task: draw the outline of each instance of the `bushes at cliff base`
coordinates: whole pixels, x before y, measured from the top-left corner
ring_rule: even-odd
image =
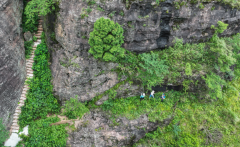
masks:
[[[123,30],[121,26],[117,23],[115,23],[109,19],[106,19],[102,17],[103,18],[98,19],[94,24],[94,28],[93,32],[90,33],[89,43],[91,47],[89,51],[96,59],[102,59],[105,61],[116,61],[124,57],[125,49],[120,46],[124,43],[123,38]]]

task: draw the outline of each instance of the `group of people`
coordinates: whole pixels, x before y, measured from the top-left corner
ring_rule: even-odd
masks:
[[[139,101],[144,100],[145,94],[146,93],[141,93],[140,99],[141,100]],[[163,92],[162,96],[159,97],[163,100],[160,100],[163,102],[165,98],[165,94]],[[149,98],[152,98],[150,97],[154,98],[154,95],[155,91],[153,90],[150,95]]]

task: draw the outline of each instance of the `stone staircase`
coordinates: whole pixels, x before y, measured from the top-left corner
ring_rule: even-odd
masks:
[[[24,100],[26,100],[26,97],[27,91],[29,88],[29,86],[28,85],[24,85],[21,96],[20,100],[13,116],[13,123],[10,130],[10,133],[18,133],[19,130],[18,119],[21,112],[21,108],[24,104]],[[37,34],[34,35],[37,37],[37,41],[34,42],[33,49],[33,53],[32,51],[30,59],[28,59],[26,60],[26,64],[27,78],[32,78],[33,76],[33,72],[32,68],[34,60],[33,60],[35,55],[34,54],[34,53],[36,49],[37,45],[41,43],[41,35],[43,31],[43,28],[41,24],[42,22],[41,18],[39,21],[39,24]]]

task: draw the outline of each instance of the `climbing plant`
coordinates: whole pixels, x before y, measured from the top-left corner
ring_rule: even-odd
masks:
[[[96,59],[102,59],[105,61],[116,61],[124,57],[125,48],[124,50],[121,46],[123,42],[123,30],[121,26],[117,23],[115,23],[109,19],[106,19],[102,17],[103,18],[98,19],[94,24],[94,29],[90,34],[89,43],[91,47],[89,51]]]

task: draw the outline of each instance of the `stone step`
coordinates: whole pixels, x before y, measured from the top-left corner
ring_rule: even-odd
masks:
[[[21,97],[20,100],[24,101],[25,99],[26,101],[26,97]]]
[[[43,31],[43,28],[39,28],[38,26],[38,31]]]
[[[15,126],[12,126],[12,129],[15,130],[19,130],[19,127]]]
[[[13,119],[18,119],[19,117],[19,115],[15,116],[17,115],[13,116]]]
[[[18,130],[14,129],[13,128],[12,133],[18,133]]]
[[[39,39],[42,37],[40,36],[35,36]]]
[[[28,77],[33,77],[33,74],[27,74]]]
[[[26,66],[32,66],[33,64],[33,62],[30,62],[26,63]]]
[[[24,100],[21,100],[21,98],[19,102],[22,104],[24,104]]]
[[[16,108],[15,113],[19,113],[20,115],[21,111],[22,110],[17,110]]]
[[[19,113],[14,113],[13,116],[15,117],[19,117]]]
[[[27,71],[27,75],[28,73],[33,74],[33,71]]]
[[[21,107],[19,103],[18,106],[17,105],[16,110],[21,110]]]
[[[15,119],[11,122],[16,123],[19,121],[16,119]]]

